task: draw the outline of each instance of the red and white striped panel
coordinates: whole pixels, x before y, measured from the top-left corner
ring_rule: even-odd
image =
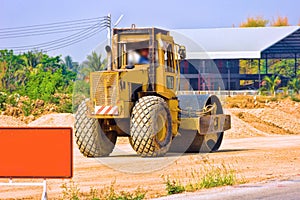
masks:
[[[95,106],[95,114],[102,115],[118,115],[118,107],[116,106]]]

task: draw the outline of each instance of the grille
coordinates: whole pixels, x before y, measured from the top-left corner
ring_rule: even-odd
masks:
[[[116,105],[117,101],[118,89],[117,91],[118,85],[118,73],[116,72],[94,72],[91,74],[92,88],[91,95],[96,106],[111,105]]]

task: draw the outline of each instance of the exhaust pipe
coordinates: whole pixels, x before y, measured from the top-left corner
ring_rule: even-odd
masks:
[[[105,48],[105,49],[107,53],[107,70],[110,71],[112,70],[112,53],[111,48],[108,44]]]

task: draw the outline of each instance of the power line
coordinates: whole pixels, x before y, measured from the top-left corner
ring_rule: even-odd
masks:
[[[13,47],[7,47],[5,48],[14,49],[20,49],[34,47],[44,47],[54,43],[62,42],[66,40],[73,39],[75,37],[80,36],[80,35],[85,33],[96,28],[101,27],[98,22],[98,24],[93,25],[87,28],[73,34],[66,36],[62,38],[50,41],[32,45],[28,45]]]
[[[59,49],[75,44],[87,39],[88,39],[100,32],[106,29],[107,28],[104,28],[97,30],[87,35],[85,35],[85,37],[79,39],[78,37],[76,40],[71,41],[67,43],[52,47],[53,48],[46,49],[46,51],[51,51]]]
[[[93,35],[103,30],[105,30],[105,27],[99,27],[96,29],[93,28],[93,29],[83,32],[82,33],[72,37],[67,37],[59,39],[59,43],[57,39],[56,42],[52,41],[44,44],[42,45],[33,45],[26,48],[17,47],[12,49],[19,51],[25,51],[38,49],[42,49],[47,50],[63,46],[63,47],[67,44],[72,43],[77,40],[81,41],[89,38],[89,35]],[[77,43],[76,41],[75,43]],[[69,46],[68,44],[67,46]]]
[[[49,23],[45,24],[33,25],[18,27],[17,27],[1,28],[0,30],[6,30],[21,29],[33,27],[38,27],[49,26],[59,24],[63,24],[77,22],[82,22],[91,20],[100,19],[107,19],[107,16],[102,16],[104,17],[100,17],[85,19],[76,20],[68,21],[61,22]]]
[[[17,34],[5,35],[1,37],[1,33],[0,36],[0,40],[3,39],[15,38],[26,37],[38,36],[52,34],[68,32],[78,31],[79,30],[84,30],[82,29],[89,27],[87,26],[81,26],[79,29],[79,27],[77,28],[75,27],[67,29],[58,29],[50,31],[45,30],[43,31],[34,31],[26,33],[27,34],[21,33]],[[106,22],[101,22],[100,25],[107,27]],[[94,24],[99,24],[97,23],[96,23]]]
[[[23,51],[36,50],[51,51],[69,46],[87,39],[106,29],[110,24],[110,20],[108,16],[104,16],[106,17],[101,17],[88,19],[76,20],[64,22],[51,23],[38,25],[25,26],[21,27],[9,28],[0,29],[0,39],[5,39],[12,38],[37,36],[42,35],[77,31],[76,33],[54,40],[37,44],[12,47],[6,47],[2,49],[11,49],[22,52]],[[2,31],[6,29],[8,31]]]
[[[88,21],[73,23],[57,25],[53,26],[39,27],[33,28],[29,28],[18,30],[14,30],[0,31],[0,34],[7,34],[20,33],[29,31],[38,30],[45,30],[59,28],[67,28],[69,26],[73,26],[85,24],[84,25],[91,23],[99,22],[99,19],[96,20]]]

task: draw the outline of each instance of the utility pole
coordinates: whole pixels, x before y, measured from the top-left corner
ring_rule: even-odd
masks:
[[[122,14],[118,19],[112,27],[112,18],[110,12],[107,16],[107,34],[108,44],[111,48],[112,44],[112,28],[116,27],[120,22],[122,19],[124,15]]]
[[[107,46],[105,47],[107,54],[107,58],[108,64],[107,69],[108,71],[112,70],[112,49],[111,51],[112,45],[112,18],[110,12],[107,16],[107,41],[108,39]],[[123,15],[122,14],[114,25],[113,27],[116,27],[120,22],[123,17]]]
[[[109,13],[107,17],[107,31],[108,33],[107,34],[108,44],[111,48],[112,44],[112,34],[111,19],[111,14]]]

